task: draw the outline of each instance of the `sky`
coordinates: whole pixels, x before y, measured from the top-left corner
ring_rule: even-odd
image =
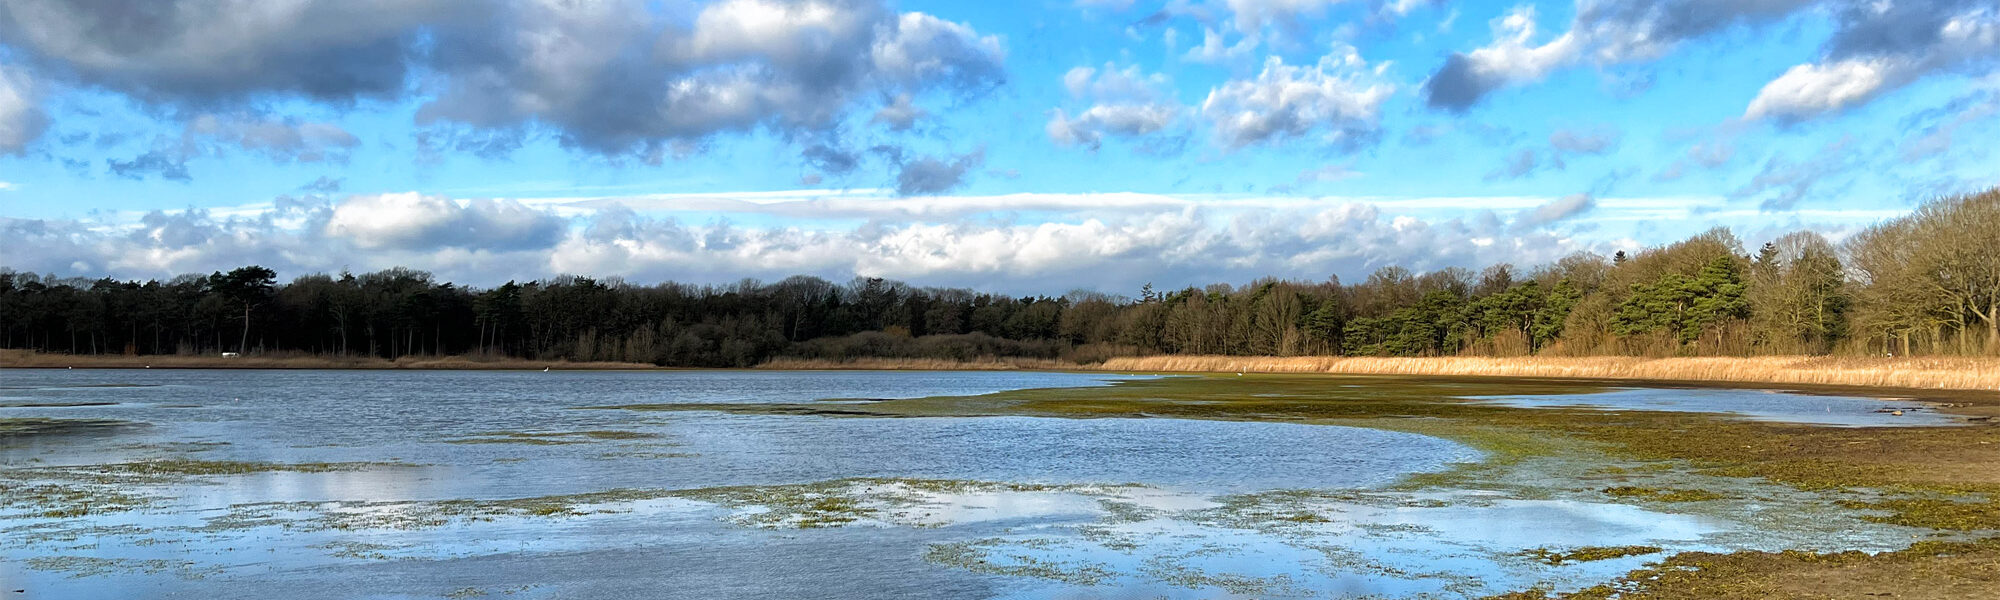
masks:
[[[1357,281],[1386,264],[1417,269],[1541,263],[1575,252],[1631,251],[1725,225],[1751,245],[1803,228],[1838,239],[1937,197],[2000,185],[2000,7],[1988,0],[1585,0],[1530,3],[1430,0],[1026,0],[1015,2],[836,0],[625,1],[621,0],[0,0],[0,267],[69,276],[153,279],[261,263],[284,277],[405,266],[476,287],[571,273],[640,283],[872,277],[1019,294],[1089,289],[1117,294],[1268,277]]]

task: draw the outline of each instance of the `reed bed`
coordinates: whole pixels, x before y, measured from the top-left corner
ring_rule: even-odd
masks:
[[[1068,361],[1047,359],[992,357],[966,361],[949,359],[871,358],[862,358],[847,360],[786,358],[776,358],[758,365],[758,369],[785,370],[1087,370],[1098,369],[1097,365],[1080,364]]]
[[[1710,382],[1841,385],[1877,387],[2000,391],[2000,358],[1964,357],[1920,357],[1916,358],[1804,356],[1653,358],[1625,357],[1528,357],[1506,358],[1462,357],[1388,358],[1366,357],[1263,357],[1162,355],[1110,359],[1093,368],[1133,372],[1235,372],[1531,377]]]

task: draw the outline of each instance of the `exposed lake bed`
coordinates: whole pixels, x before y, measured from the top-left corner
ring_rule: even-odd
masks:
[[[1295,596],[1477,597],[1526,590],[1586,590],[1681,553],[1900,551],[1915,542],[1955,543],[1993,527],[1992,486],[1966,464],[1912,463],[1890,475],[1873,463],[1945,447],[1991,448],[1993,426],[1919,427],[1950,416],[1843,412],[1846,427],[1737,419],[1703,412],[1579,407],[1632,390],[1588,383],[1320,376],[1130,378],[1068,373],[472,373],[7,371],[3,401],[28,406],[0,409],[1,433],[0,578],[29,597],[262,597],[302,593],[355,597],[840,596],[858,597]],[[1816,397],[1846,408],[1860,398],[1702,389],[1703,401],[1750,405],[1772,396],[1809,408]],[[1547,408],[1521,408],[1479,398],[1546,398]]]

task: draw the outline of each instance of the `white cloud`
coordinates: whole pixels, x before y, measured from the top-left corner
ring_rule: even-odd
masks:
[[[1188,109],[1172,98],[1170,82],[1162,75],[1145,75],[1136,65],[1120,69],[1108,62],[1102,70],[1080,66],[1065,72],[1062,82],[1069,95],[1092,103],[1073,115],[1062,108],[1054,109],[1045,131],[1052,141],[1064,146],[1083,146],[1094,150],[1100,147],[1105,137],[1137,138],[1168,130],[1184,117]]]
[[[1792,121],[1832,114],[1864,103],[1878,95],[1907,84],[1932,71],[1977,61],[1991,62],[2000,51],[2000,14],[1989,8],[1973,8],[1964,13],[1948,16],[1933,14],[1921,15],[1942,22],[1927,22],[1899,14],[1892,5],[1877,5],[1862,9],[1861,23],[1850,25],[1850,31],[1868,32],[1876,26],[1870,20],[1907,22],[1915,19],[1903,36],[1929,40],[1921,43],[1903,43],[1880,49],[1874,41],[1856,41],[1863,34],[1853,33],[1836,39],[1835,51],[1844,53],[1819,62],[1795,65],[1765,85],[1748,105],[1743,116],[1747,119],[1769,118]],[[1858,51],[1845,48],[1840,42],[1862,48]]]
[[[1721,222],[1739,224],[1757,214],[1694,211],[1728,206],[1721,198],[1344,198],[1163,196],[1142,194],[1021,194],[975,197],[898,197],[869,193],[805,191],[693,195],[630,199],[465,200],[412,193],[355,196],[336,201],[288,200],[224,211],[153,212],[100,221],[0,218],[0,236],[11,241],[6,267],[92,276],[161,277],[263,263],[288,277],[304,273],[410,266],[462,284],[483,285],[569,273],[647,282],[669,279],[705,283],[806,274],[841,279],[860,274],[905,279],[920,285],[950,285],[1022,293],[1079,288],[1126,292],[1150,281],[1161,287],[1241,280],[1266,275],[1295,278],[1358,277],[1389,263],[1424,271],[1449,266],[1479,267],[1497,262],[1540,263],[1575,250],[1607,247],[1533,226],[1567,219],[1588,223],[1672,223],[1687,230],[1649,235],[1684,235]],[[1870,210],[1852,214],[1799,211],[1798,216],[1864,224],[1896,211]],[[737,213],[775,216],[744,227],[717,216]],[[1024,211],[1049,213],[1045,219],[1021,220]],[[660,209],[690,211],[688,221]]]
[[[561,237],[566,226],[562,219],[548,212],[531,208],[513,200],[473,200],[462,202],[442,197],[410,192],[354,196],[334,207],[326,221],[324,232],[329,237],[347,240],[362,249],[396,249],[419,250],[447,247],[513,249],[545,248]]]
[[[1885,59],[1850,59],[1828,64],[1805,64],[1794,66],[1762,88],[1746,109],[1745,118],[1754,119],[1769,117],[1798,118],[1829,112],[1858,102],[1872,96],[1890,82],[1891,76],[1900,76],[1902,70]]]
[[[1238,148],[1320,133],[1323,141],[1335,145],[1352,146],[1372,139],[1377,130],[1380,104],[1396,90],[1392,84],[1376,81],[1374,73],[1352,47],[1341,47],[1321,58],[1315,66],[1287,66],[1279,56],[1268,57],[1257,78],[1233,80],[1211,90],[1201,106],[1201,114],[1211,122],[1218,142],[1226,148]]]
[[[0,155],[19,153],[30,143],[39,137],[46,126],[47,120],[38,105],[38,91],[24,70],[0,64]]]
[[[1433,108],[1464,112],[1488,94],[1503,87],[1541,80],[1556,70],[1590,59],[1600,66],[1655,60],[1679,46],[1682,42],[1743,23],[1757,24],[1779,19],[1818,0],[1758,0],[1738,2],[1703,0],[1579,0],[1569,29],[1538,45],[1537,13],[1532,6],[1521,6],[1491,22],[1493,41],[1485,47],[1451,55],[1426,82],[1427,104]]]

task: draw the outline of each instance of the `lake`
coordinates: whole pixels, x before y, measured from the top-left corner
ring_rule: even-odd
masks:
[[[1111,385],[1134,377],[1077,373],[676,371],[614,372],[0,370],[0,416],[39,430],[0,435],[0,581],[15,598],[898,597],[1469,597],[1536,586],[1571,590],[1604,581],[1677,550],[1811,547],[1888,548],[1907,542],[1909,530],[1838,513],[1791,519],[1785,513],[1817,499],[1768,485],[1685,507],[1607,501],[1591,487],[1406,486],[1410,475],[1441,473],[1488,457],[1455,441],[1386,428],[1232,419],[1066,418],[1008,415],[886,417],[769,413],[744,408],[863,406],[888,400]],[[1949,424],[1915,405],[1901,422],[1874,411],[1881,400],[1754,391],[1595,388],[1560,394],[1485,392],[1447,400],[1535,407],[1709,411],[1840,425]],[[1604,561],[1549,561],[1537,549],[1648,546]],[[675,410],[624,410],[631,405],[670,406]]]

